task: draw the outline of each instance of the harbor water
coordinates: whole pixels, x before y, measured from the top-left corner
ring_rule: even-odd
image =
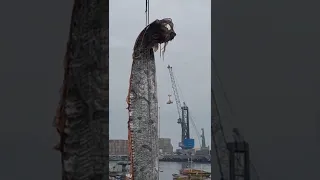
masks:
[[[173,162],[159,162],[160,173],[159,174],[159,180],[172,180],[173,178],[172,174],[179,174],[179,170],[186,167],[188,164],[189,163]],[[211,172],[211,164],[193,163],[191,163],[192,168],[196,169],[200,169],[209,172]],[[121,169],[121,165],[120,167],[118,166],[117,165],[118,162],[114,161],[110,161],[109,163],[109,167],[110,171],[114,170],[115,171],[120,171]],[[190,166],[190,163],[189,164]]]

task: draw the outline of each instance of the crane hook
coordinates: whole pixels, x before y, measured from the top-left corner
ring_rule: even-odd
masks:
[[[170,98],[172,96],[170,94],[168,95],[169,99],[167,103],[168,104],[172,104],[173,103]]]

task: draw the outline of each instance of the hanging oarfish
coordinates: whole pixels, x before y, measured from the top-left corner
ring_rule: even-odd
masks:
[[[169,42],[169,41],[173,40],[176,35],[173,29],[173,23],[171,19],[167,18],[168,19],[156,20],[147,26],[139,35],[135,43],[133,51],[133,60],[129,86],[129,93],[127,99],[129,114],[129,119],[128,124],[129,132],[128,136],[129,142],[129,153],[131,164],[131,171],[132,179],[137,180],[158,180],[158,106],[157,93],[156,72],[156,68],[154,54],[160,44]]]
[[[62,180],[89,180],[108,179],[108,133],[107,135],[109,121],[108,112],[108,99],[109,69],[107,60],[109,56],[108,47],[108,16],[108,0],[74,0],[69,36],[65,61],[65,72],[60,101],[57,110],[54,124],[60,136],[60,142],[55,148],[61,152]]]

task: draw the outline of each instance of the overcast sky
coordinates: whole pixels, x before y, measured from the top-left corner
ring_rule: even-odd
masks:
[[[157,71],[158,93],[158,98],[160,109],[160,137],[172,138],[172,146],[176,149],[181,138],[181,129],[177,121],[178,116],[176,104],[167,105],[168,98],[168,94],[173,95],[168,68],[166,68],[169,63],[172,67],[179,87],[179,91],[181,102],[185,101],[189,107],[191,116],[192,116],[198,130],[201,134],[201,128],[205,129],[206,142],[209,146],[211,141],[210,132],[210,123],[211,114],[210,105],[211,101],[210,97],[211,71],[210,72],[211,58],[211,43],[210,0],[192,1],[185,3],[185,0],[152,0],[150,3],[150,22],[167,17],[172,18],[177,36],[167,47],[164,60],[160,57],[159,52],[155,52]],[[121,0],[123,1],[111,1],[110,6],[110,86],[110,139],[127,139],[127,129],[128,113],[126,109],[127,105],[125,100],[128,92],[130,71],[131,72],[133,45],[138,35],[145,26],[145,1]],[[199,142],[193,127],[190,127],[192,139],[195,137],[196,147],[199,147]],[[171,99],[174,100],[172,95]]]

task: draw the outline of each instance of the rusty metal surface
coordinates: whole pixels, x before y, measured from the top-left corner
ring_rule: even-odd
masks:
[[[146,27],[139,35],[136,41],[133,52],[133,58],[129,89],[129,93],[127,99],[129,115],[128,127],[129,131],[128,137],[129,141],[129,153],[131,164],[131,172],[134,180],[158,180],[158,163],[159,159],[158,155],[159,151],[158,142],[158,103],[157,94],[156,67],[153,49],[157,49],[159,44],[163,43],[167,44],[167,42],[173,40],[175,36],[171,19],[163,19],[161,20],[156,20]]]
[[[61,152],[62,176],[62,180],[97,180],[108,179],[108,117],[108,85],[109,81],[108,72],[108,4],[106,0],[75,0],[72,14],[69,38],[65,60],[65,73],[64,80],[61,91],[61,97],[54,123],[60,136],[60,142],[55,148]]]

